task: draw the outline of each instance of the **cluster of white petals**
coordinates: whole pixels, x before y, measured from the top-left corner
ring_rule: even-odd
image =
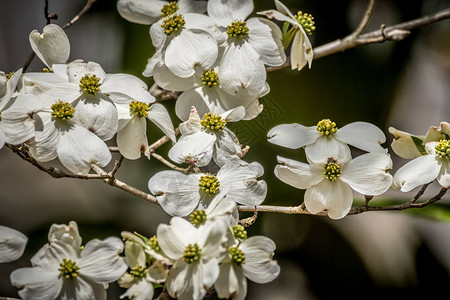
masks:
[[[0,263],[4,263],[9,262],[16,260],[20,258],[24,252],[28,239],[24,234],[14,229],[4,226],[0,226]]]

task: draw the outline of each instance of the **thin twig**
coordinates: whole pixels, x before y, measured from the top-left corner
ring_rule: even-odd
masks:
[[[370,0],[368,5],[366,9],[362,19],[361,19],[360,23],[356,29],[351,35],[355,37],[356,38],[360,36],[367,26],[373,14],[377,1],[378,0]]]
[[[173,170],[181,172],[185,174],[189,174],[192,168],[192,165],[186,168],[181,168],[173,164],[160,155],[153,151],[151,151],[151,156],[162,162],[164,164]]]
[[[86,4],[78,14],[70,21],[61,27],[64,30],[68,28],[78,21],[91,7],[97,0],[88,0]]]

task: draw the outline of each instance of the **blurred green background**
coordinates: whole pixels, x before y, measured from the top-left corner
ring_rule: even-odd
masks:
[[[296,123],[311,126],[324,118],[330,118],[340,126],[356,121],[370,122],[380,127],[387,135],[387,148],[392,140],[388,133],[389,126],[417,134],[425,134],[428,127],[450,119],[450,21],[446,21],[413,31],[404,41],[362,46],[314,61],[310,70],[294,71],[287,69],[269,73],[267,79],[272,91],[261,100],[266,109],[254,120],[231,125],[243,144],[251,146],[245,160],[249,162],[257,161],[264,166],[268,192],[265,204],[290,206],[301,204],[304,192],[279,181],[273,174],[277,155],[304,161],[303,151],[285,149],[267,142],[266,133],[277,124]],[[248,229],[250,235],[265,234],[277,243],[276,258],[281,266],[281,274],[274,282],[264,285],[249,283],[248,299],[329,299],[338,296],[365,298],[388,295],[413,297],[423,292],[448,291],[450,287],[450,204],[448,195],[440,202],[421,210],[382,213],[370,212],[334,221],[324,217],[285,215],[260,213],[255,224]],[[121,231],[135,231],[148,236],[154,235],[158,223],[168,222],[170,218],[158,207],[98,181],[54,179],[21,160],[5,147],[0,152],[0,224],[23,231],[30,239],[24,256],[16,262],[0,265],[0,296],[17,297],[16,289],[9,285],[9,273],[18,267],[29,266],[29,259],[46,241],[48,229],[52,223],[65,223],[76,220],[85,244],[89,239],[119,236]],[[117,14],[115,1],[99,0],[81,20],[66,31],[71,43],[71,60],[79,58],[100,63],[107,73],[125,72],[140,77],[151,87],[153,80],[142,76],[147,60],[154,52],[146,26],[127,22]],[[41,31],[45,24],[43,1],[27,0],[1,0],[0,5],[0,70],[7,72],[16,70],[23,65],[31,51],[27,35],[34,29]],[[314,16],[317,29],[310,38],[315,47],[345,36],[357,26],[368,1],[289,1],[284,3],[294,12],[301,10]],[[449,7],[449,1],[392,1],[380,0],[366,32],[419,17]],[[117,174],[120,179],[146,192],[149,177],[165,168],[159,161],[142,158],[136,161],[125,161]],[[56,24],[63,25],[83,7],[84,0],[49,1],[49,10],[59,15]],[[406,194],[392,190],[373,200],[373,204],[398,203],[414,195],[417,190]],[[274,8],[273,1],[255,1],[255,12]],[[123,290],[111,283],[107,299],[117,299]],[[149,124],[150,143],[163,135],[156,127]],[[163,102],[171,113],[175,127],[180,122],[173,113],[174,101]],[[424,200],[438,193],[439,187],[435,182],[426,192]],[[44,65],[36,58],[28,71],[40,71]],[[398,158],[391,152],[394,162],[394,172],[407,161]],[[157,152],[166,155],[171,145],[166,145]],[[360,195],[355,195],[356,203],[364,198]],[[48,165],[61,166],[57,160]]]

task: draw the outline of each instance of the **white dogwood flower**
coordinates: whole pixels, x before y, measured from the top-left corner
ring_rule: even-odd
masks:
[[[200,200],[204,207],[208,205],[216,194],[226,191],[226,197],[231,199],[240,204],[255,206],[261,204],[265,198],[267,191],[266,181],[257,179],[263,175],[263,167],[258,163],[254,162],[250,164],[242,161],[238,161],[225,164],[216,175],[208,173],[186,174],[170,170],[156,173],[149,181],[148,186],[152,194],[155,195],[162,208],[171,216],[186,216],[192,212],[198,205]]]
[[[228,162],[239,159],[242,154],[242,149],[240,144],[233,132],[226,127],[227,123],[241,120],[245,114],[245,110],[242,106],[218,115],[210,113],[205,114],[201,120],[194,106],[192,107],[189,119],[179,126],[181,136],[177,142],[170,150],[168,154],[169,158],[177,163],[192,163],[200,167],[208,165],[213,158],[216,164],[221,166]]]
[[[226,238],[225,234],[228,228],[228,224],[225,218],[218,218],[211,225],[196,227],[187,221],[179,217],[175,217],[171,219],[170,225],[164,224],[160,224],[157,229],[157,235],[160,247],[175,262],[170,271],[166,283],[166,287],[170,296],[180,300],[198,300],[203,299],[208,289],[212,287],[219,275],[219,257],[223,249],[222,245]]]
[[[28,239],[24,234],[14,229],[4,226],[0,226],[0,263],[4,263],[9,262],[16,260],[20,258],[24,252]]]
[[[30,44],[33,50],[36,54],[47,67],[51,69],[53,64],[62,64],[66,63],[69,57],[70,53],[70,44],[69,40],[67,36],[62,28],[55,24],[49,24],[44,27],[42,35],[36,30],[34,30],[30,33],[29,38]]]
[[[49,242],[40,249],[31,260],[32,266],[18,269],[11,273],[11,283],[20,289],[18,293],[22,299],[42,300],[63,299],[106,299],[106,288],[108,283],[115,281],[126,271],[127,267],[123,257],[119,256],[123,249],[123,242],[115,237],[110,237],[102,241],[97,239],[92,240],[82,247],[76,223],[72,222],[69,226],[52,226],[49,235]]]
[[[125,19],[131,22],[146,25],[150,25],[156,22],[162,18],[166,17],[175,13],[197,13],[201,14],[206,12],[207,1],[191,0],[168,1],[152,0],[119,0],[117,3],[117,9],[120,15]]]
[[[215,20],[222,31],[227,38],[224,44],[224,53],[220,60],[219,77],[224,90],[232,94],[241,94],[255,96],[259,95],[264,88],[266,77],[265,65],[272,66],[279,66],[283,64],[286,58],[282,42],[282,33],[278,26],[274,23],[268,20],[261,18],[247,18],[253,11],[253,0],[233,0],[229,1],[211,0],[208,3],[208,15]]]
[[[319,121],[316,126],[307,127],[296,123],[279,125],[271,129],[268,134],[268,141],[274,144],[293,149],[297,149],[306,146],[305,151],[308,158],[315,163],[324,163],[330,156],[338,161],[343,162],[349,161],[351,157],[350,149],[348,145],[350,145],[368,152],[387,153],[387,150],[380,146],[386,139],[385,135],[379,128],[372,124],[364,122],[356,122],[348,124],[339,129],[334,122],[328,119]]]
[[[397,146],[393,147],[394,152],[402,156],[406,154],[408,159],[413,152],[409,149],[414,149],[421,154],[400,168],[394,175],[394,186],[401,189],[402,192],[407,192],[421,185],[426,184],[436,179],[440,185],[446,188],[450,187],[450,124],[442,121],[439,127],[430,127],[428,134],[420,139],[409,134],[405,133],[401,139],[406,140],[406,142],[394,141]],[[416,140],[413,140],[413,136]]]
[[[227,197],[227,191],[222,191],[218,194],[217,194],[205,208],[205,203],[200,202],[198,206],[189,216],[189,221],[197,227],[214,222],[216,218],[227,217],[228,215],[230,224],[236,224],[238,220],[238,213],[237,209],[236,202],[229,197]]]
[[[287,22],[293,26],[293,29],[287,32],[286,31],[288,44],[293,37],[290,55],[291,64],[291,68],[300,71],[307,63],[310,69],[313,58],[313,53],[312,46],[307,35],[312,33],[315,28],[313,18],[311,15],[302,12],[298,12],[297,15],[293,15],[292,13],[284,4],[277,0],[275,0],[275,3],[277,10],[269,10],[261,12],[258,12],[258,14],[264,15],[270,19],[275,19],[281,21]]]
[[[226,254],[220,265],[220,274],[214,286],[219,298],[229,298],[232,294],[234,299],[241,300],[245,299],[247,292],[247,278],[254,282],[262,284],[273,281],[280,274],[280,267],[276,261],[272,259],[276,246],[272,240],[264,236],[254,236],[249,238],[245,238],[242,242],[237,239],[234,243],[229,246]]]
[[[92,163],[96,164],[102,167],[106,166],[110,161],[112,157],[107,145],[96,135],[78,123],[75,117],[79,112],[68,103],[61,101],[57,101],[48,108],[38,112],[34,115],[35,125],[35,134],[34,139],[30,141],[30,152],[37,161],[46,162],[54,159],[58,157],[60,161],[67,169],[76,174],[88,174]]]
[[[304,202],[308,211],[315,214],[326,210],[330,218],[335,219],[340,219],[347,215],[352,206],[353,198],[352,189],[359,193],[369,196],[376,196],[381,194],[388,190],[392,182],[392,177],[387,171],[392,168],[392,162],[389,155],[381,153],[367,153],[357,157],[352,160],[336,160],[333,156],[318,161],[326,160],[326,163],[316,163],[312,162],[308,164],[289,159],[278,157],[279,164],[275,169],[275,175],[284,182],[294,187],[301,189],[306,189],[305,198]]]
[[[20,69],[12,75],[8,79],[4,72],[0,72],[0,149],[4,146],[5,142],[10,144],[17,145],[22,143],[32,138],[35,133],[33,115],[40,109],[41,105],[34,95],[14,95],[18,83],[21,77],[22,69]]]

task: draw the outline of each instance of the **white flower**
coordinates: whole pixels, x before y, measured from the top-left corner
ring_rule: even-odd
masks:
[[[63,299],[106,299],[106,290],[107,284],[116,280],[126,271],[127,267],[123,257],[119,256],[123,249],[123,244],[121,240],[115,237],[110,237],[102,241],[97,239],[92,240],[81,249],[81,239],[78,234],[76,223],[72,222],[69,226],[52,226],[49,235],[49,243],[40,249],[31,260],[32,267],[20,268],[11,273],[11,284],[21,289],[18,293],[22,299],[42,300]]]
[[[10,144],[17,145],[28,140],[34,136],[34,122],[32,118],[35,112],[39,110],[40,104],[38,100],[32,95],[21,95],[13,96],[17,85],[21,77],[22,69],[18,69],[8,80],[6,75],[2,72],[0,72],[0,149],[3,147],[5,142]]]
[[[157,227],[157,235],[160,247],[171,258],[176,261],[170,270],[166,283],[166,287],[170,296],[182,300],[198,300],[203,299],[208,289],[212,287],[219,275],[219,257],[222,251],[222,244],[225,240],[225,233],[227,232],[228,224],[225,218],[220,218],[210,225],[197,228],[187,221],[181,218],[176,217],[171,220],[170,225],[162,224]]]
[[[70,44],[69,40],[67,36],[62,28],[55,24],[49,24],[44,27],[42,35],[36,30],[32,31],[29,36],[30,45],[35,53],[48,68],[52,68],[52,64],[62,64],[66,63],[69,57],[70,53]]]
[[[26,236],[22,233],[14,229],[4,226],[0,226],[0,263],[4,263],[9,262],[16,260],[21,257],[25,249],[28,240]]]
[[[209,173],[187,174],[169,170],[156,173],[149,181],[148,186],[152,194],[155,195],[159,203],[166,212],[173,216],[186,216],[194,210],[201,200],[203,206],[207,206],[211,201],[214,195],[225,192],[228,197],[236,202],[241,204],[255,206],[262,203],[267,193],[267,186],[265,181],[256,179],[263,175],[263,167],[258,163],[254,162],[250,164],[242,161],[226,163],[215,176]]]
[[[272,240],[263,236],[255,236],[244,240],[242,243],[236,243],[230,246],[227,254],[220,264],[220,274],[214,286],[219,298],[228,298],[232,295],[232,299],[244,300],[247,292],[247,282],[246,277],[254,282],[264,284],[272,281],[280,274],[280,267],[277,262],[272,259],[276,246]]]
[[[400,168],[394,175],[394,186],[401,189],[401,191],[406,192],[410,191],[416,187],[431,182],[436,178],[440,185],[446,188],[450,188],[450,124],[442,121],[439,128],[431,127],[428,133],[423,139],[425,154],[417,157]],[[415,147],[423,146],[418,142],[412,144],[408,142],[402,145],[394,141],[399,146],[393,151],[403,154],[410,154],[411,152],[405,149],[412,149]],[[406,133],[404,139],[408,140]],[[410,134],[408,138],[413,138]]]
[[[363,150],[369,152],[387,153],[387,150],[379,146],[387,140],[384,134],[377,126],[364,122],[356,122],[348,124],[343,127],[338,129],[335,123],[327,119],[319,121],[317,126],[306,127],[297,123],[279,125],[271,129],[268,134],[268,141],[274,144],[293,149],[297,149],[306,146],[305,151],[308,158],[315,163],[324,163],[330,157],[341,162],[348,161],[351,159],[350,149],[347,144]]]
[[[224,45],[225,49],[220,62],[219,77],[224,90],[232,94],[241,94],[254,96],[259,95],[264,88],[266,77],[265,65],[272,66],[279,66],[283,64],[286,58],[282,42],[282,33],[278,26],[274,23],[268,20],[260,18],[254,18],[246,19],[253,11],[253,0],[233,0],[229,1],[211,0],[208,3],[208,15],[215,20],[222,30],[227,35],[227,39]]]
[[[186,0],[172,1],[148,0],[119,0],[117,3],[117,8],[120,15],[125,19],[131,22],[147,25],[153,24],[162,18],[175,13],[204,13],[206,10],[207,1]]]
[[[230,161],[238,160],[242,154],[242,148],[233,132],[226,128],[226,123],[238,121],[243,118],[245,111],[243,107],[239,107],[223,113],[219,115],[216,114],[206,113],[201,120],[196,109],[192,107],[190,116],[188,120],[180,125],[181,136],[177,142],[170,150],[168,154],[169,158],[177,163],[194,163],[200,167],[208,165],[213,158],[217,165],[221,166]]]
[[[175,143],[176,141],[174,128],[169,114],[163,105],[157,103],[152,105],[147,102],[141,102],[129,99],[131,98],[118,99],[118,97],[114,97],[113,100],[117,107],[119,120],[117,138],[117,144],[120,152],[126,159],[138,159],[143,152],[150,159],[150,155],[148,147],[146,119],[150,120],[159,128]]]
[[[222,190],[219,194],[215,196],[207,206],[205,209],[205,203],[199,203],[198,208],[193,211],[189,216],[189,221],[197,227],[214,222],[218,218],[226,217],[229,216],[229,224],[237,224],[238,219],[238,213],[236,205],[236,202],[227,196],[227,191]]]
[[[218,73],[220,73],[218,65],[210,69],[204,69],[199,66],[195,67],[195,74],[187,78],[182,78],[175,75],[161,62],[155,66],[153,74],[154,80],[161,88],[172,91],[182,91],[176,102],[175,111],[178,117],[182,120],[187,120],[189,116],[190,107],[195,106],[200,115],[210,112],[220,114],[240,106],[244,106],[246,113],[242,120],[249,120],[254,118],[262,111],[263,107],[259,102],[258,99],[268,93],[269,89],[267,83],[261,94],[255,96],[241,95],[233,95],[225,91],[221,85]]]
[[[294,34],[290,55],[291,64],[291,68],[299,71],[308,63],[309,68],[311,68],[313,57],[313,53],[311,44],[304,29],[308,30],[309,34],[315,29],[313,19],[310,15],[299,12],[295,17],[292,13],[284,4],[277,0],[275,0],[275,3],[277,10],[269,10],[261,12],[258,12],[258,14],[264,15],[270,19],[275,19],[281,21],[287,22],[293,26],[294,32],[289,31],[288,34],[290,35]]]
[[[352,160],[337,160],[332,157],[327,158],[325,163],[315,163],[307,164],[286,158],[278,157],[278,162],[282,164],[276,166],[275,171],[275,175],[284,182],[299,189],[306,189],[305,198],[304,202],[308,211],[314,214],[327,210],[328,216],[333,219],[340,219],[347,215],[352,206],[353,198],[352,189],[364,195],[375,196],[382,194],[389,188],[392,182],[392,177],[387,171],[392,168],[392,162],[389,155],[380,153],[367,153],[357,157]]]
[[[106,166],[110,161],[112,157],[107,145],[96,135],[89,130],[77,123],[76,115],[80,113],[67,102],[58,101],[45,110],[36,113],[34,117],[36,124],[36,130],[34,139],[30,141],[30,152],[34,158],[38,161],[44,162],[52,160],[58,157],[61,162],[67,169],[76,174],[88,174],[92,163],[96,164],[102,167]]]

